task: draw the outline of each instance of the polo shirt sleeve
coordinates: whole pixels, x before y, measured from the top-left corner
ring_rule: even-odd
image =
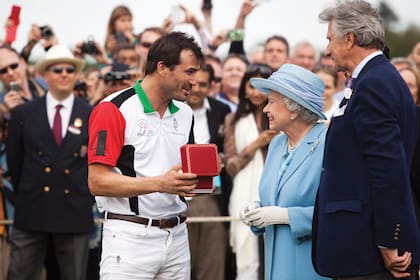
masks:
[[[88,156],[88,164],[99,163],[115,167],[121,151],[123,147],[126,123],[125,119],[116,105],[110,102],[102,102],[95,107],[92,112],[89,119],[89,133]]]

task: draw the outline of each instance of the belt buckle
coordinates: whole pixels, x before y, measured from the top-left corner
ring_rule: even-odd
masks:
[[[172,222],[171,224],[171,219],[163,219],[159,220],[159,226],[161,229],[165,228],[169,228],[173,227]]]

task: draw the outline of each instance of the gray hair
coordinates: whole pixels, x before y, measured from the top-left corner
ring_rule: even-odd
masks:
[[[335,5],[327,8],[319,14],[319,19],[323,22],[328,22],[334,19],[332,29],[337,37],[342,38],[349,33],[354,33],[356,45],[365,48],[375,48],[383,51],[385,44],[385,33],[384,28],[377,10],[368,2],[361,0],[336,0]]]
[[[306,123],[313,124],[317,123],[319,116],[311,111],[302,106],[296,102],[285,96],[281,95],[286,106],[286,107],[290,112],[299,114],[302,120],[306,122]]]

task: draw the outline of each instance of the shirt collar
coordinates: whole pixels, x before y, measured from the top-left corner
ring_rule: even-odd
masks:
[[[357,78],[361,71],[368,62],[375,57],[383,54],[383,52],[378,50],[379,51],[376,51],[367,56],[357,65],[352,74],[352,78]]]
[[[73,93],[72,93],[65,99],[60,101],[58,100],[48,91],[46,95],[46,99],[47,105],[50,109],[51,108],[55,109],[56,105],[60,104],[63,105],[64,108],[71,109],[75,98]]]
[[[134,89],[140,101],[143,105],[144,109],[144,113],[150,113],[155,112],[155,111],[150,102],[141,85],[142,80],[138,80],[134,85]],[[168,105],[168,107],[170,114],[172,114],[176,113],[179,109],[174,103],[172,99],[171,99]]]

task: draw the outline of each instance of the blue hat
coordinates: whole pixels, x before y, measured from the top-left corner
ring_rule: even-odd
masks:
[[[268,78],[251,78],[250,82],[253,87],[266,94],[269,94],[271,90],[284,96],[294,101],[317,115],[322,119],[326,120],[326,116],[322,112],[324,104],[322,96],[324,92],[325,86],[322,80],[315,74],[308,70],[293,64],[284,64]]]

